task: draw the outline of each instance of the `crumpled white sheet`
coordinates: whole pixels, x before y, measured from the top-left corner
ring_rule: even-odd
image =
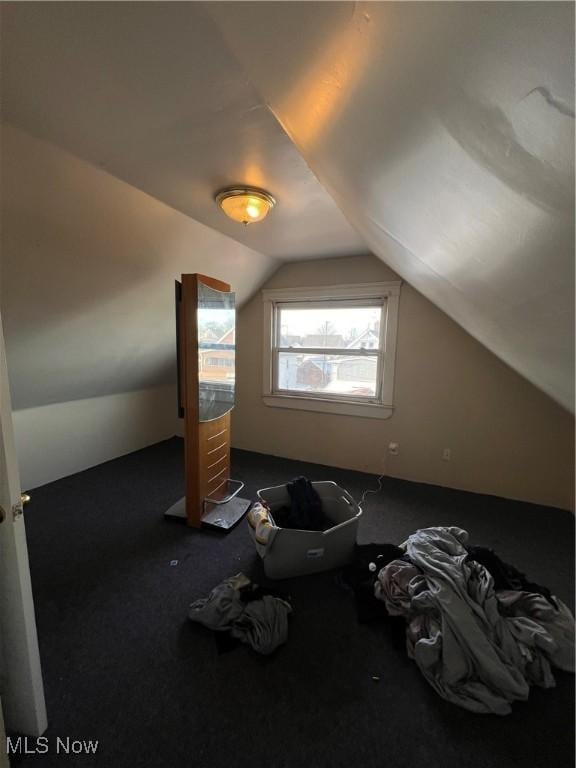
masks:
[[[269,595],[264,595],[258,599],[248,602],[242,600],[240,590],[251,585],[251,580],[242,573],[234,575],[212,589],[208,597],[199,599],[191,604],[189,610],[189,618],[215,631],[229,631],[232,636],[249,645],[257,652],[263,654],[270,654],[287,640],[288,630],[288,616],[292,610],[291,605],[283,599]]]
[[[513,701],[527,699],[531,683],[548,688],[556,684],[551,670],[553,666],[574,672],[574,620],[568,608],[556,598],[559,610],[555,610],[542,596],[524,592],[494,591],[492,578],[484,567],[472,561],[466,562],[467,553],[463,545],[468,541],[467,531],[454,527],[439,527],[419,530],[407,540],[407,552],[412,564],[395,560],[379,572],[375,595],[384,600],[391,614],[404,615],[407,621],[407,650],[433,688],[445,699],[474,712],[508,715]]]

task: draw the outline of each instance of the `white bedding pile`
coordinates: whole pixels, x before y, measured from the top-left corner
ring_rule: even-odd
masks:
[[[470,560],[464,545],[468,539],[467,531],[457,528],[438,527],[419,530],[407,540],[406,551],[410,562],[394,560],[379,572],[375,587],[375,595],[384,602],[390,615],[403,615],[407,623],[407,650],[427,680],[443,698],[472,711],[482,713],[509,714],[513,701],[527,699],[530,685],[549,687],[555,686],[552,667],[574,672],[574,620],[568,608],[556,598],[557,609],[540,594],[509,590],[495,591],[492,577],[482,565]]]

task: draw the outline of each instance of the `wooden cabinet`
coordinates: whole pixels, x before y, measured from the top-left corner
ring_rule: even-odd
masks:
[[[224,502],[234,499],[243,484],[230,479],[230,413],[235,404],[235,296],[227,283],[199,274],[187,274],[177,283],[176,298],[178,361],[178,397],[179,415],[183,417],[185,425],[185,478],[186,498],[167,511],[166,516],[185,517],[189,526],[198,527],[207,522],[223,529],[229,529],[246,510],[241,511],[238,498],[232,507]]]

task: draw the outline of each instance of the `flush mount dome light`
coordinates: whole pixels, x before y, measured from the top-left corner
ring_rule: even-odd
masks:
[[[245,187],[243,188],[230,188],[223,190],[216,195],[216,201],[226,215],[235,221],[246,225],[263,220],[276,203],[275,199],[268,193],[259,189]]]

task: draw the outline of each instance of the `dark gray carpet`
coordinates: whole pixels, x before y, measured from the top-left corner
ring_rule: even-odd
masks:
[[[258,576],[262,572],[244,521],[229,534],[197,532],[163,520],[162,512],[183,494],[182,441],[175,438],[35,490],[25,513],[50,726],[48,735],[100,740],[97,756],[29,756],[19,765],[94,766],[109,768],[362,768],[508,768],[573,767],[574,690],[572,676],[558,672],[555,690],[533,690],[528,702],[515,705],[513,715],[503,717],[473,715],[441,700],[423,679],[414,664],[395,646],[385,625],[357,625],[352,597],[331,573],[282,583],[292,597],[294,610],[288,643],[271,658],[261,658],[244,646],[219,656],[211,632],[186,622],[188,604],[240,569]],[[470,532],[472,543],[487,545],[570,604],[573,596],[574,517],[568,512],[386,478],[380,495],[369,496],[361,526],[361,541],[400,542],[420,526],[457,524]],[[233,455],[234,476],[246,481],[248,496],[261,487],[285,482],[297,474],[336,481],[358,498],[365,487],[376,485],[374,476],[237,451]]]

